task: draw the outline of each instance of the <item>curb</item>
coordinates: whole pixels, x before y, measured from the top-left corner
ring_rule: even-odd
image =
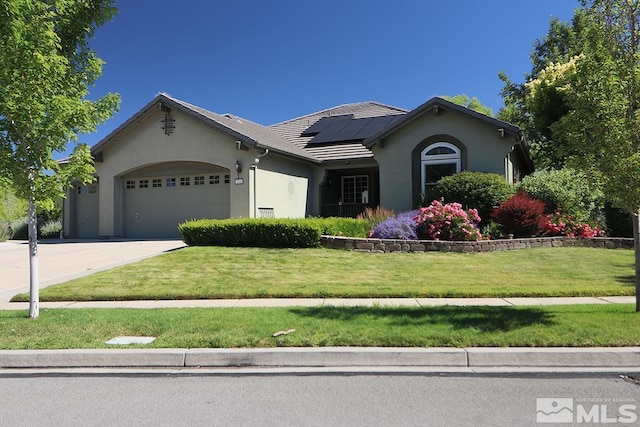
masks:
[[[640,364],[640,347],[602,348],[371,348],[349,347],[325,347],[321,348],[217,349],[106,349],[38,350],[0,350],[0,369],[35,368],[181,368],[262,367],[278,368],[289,367],[303,368],[317,367],[333,368],[350,367],[382,367],[477,368],[505,367],[514,368],[638,368]]]

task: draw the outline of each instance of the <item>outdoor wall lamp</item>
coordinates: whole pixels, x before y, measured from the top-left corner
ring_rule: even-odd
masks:
[[[240,174],[242,171],[242,166],[239,161],[238,159],[235,164],[235,169],[238,174]]]

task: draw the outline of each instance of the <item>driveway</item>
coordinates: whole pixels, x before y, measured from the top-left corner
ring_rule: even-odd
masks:
[[[105,270],[180,248],[186,245],[180,240],[49,240],[38,243],[40,288],[63,282],[99,271]],[[0,303],[8,302],[14,295],[29,291],[29,264],[28,243],[24,241],[10,241],[0,243]]]

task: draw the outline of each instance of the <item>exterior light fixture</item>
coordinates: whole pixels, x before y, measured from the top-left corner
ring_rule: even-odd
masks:
[[[242,171],[242,166],[238,160],[237,160],[235,164],[235,169],[238,174],[240,174]]]

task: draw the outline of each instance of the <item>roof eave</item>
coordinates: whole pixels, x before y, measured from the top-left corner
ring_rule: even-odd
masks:
[[[438,97],[434,97],[420,106],[405,115],[394,123],[391,127],[381,130],[378,134],[371,136],[362,143],[368,148],[372,147],[392,133],[426,113],[433,111],[437,114],[441,114],[442,111],[453,110],[483,121],[489,124],[495,125],[498,129],[502,129],[502,132],[518,137],[522,135],[520,128],[511,124],[492,117],[488,116]]]
[[[137,123],[141,122],[144,118],[159,110],[168,112],[173,108],[200,120],[209,125],[230,135],[251,147],[256,146],[257,141],[230,128],[202,114],[179,103],[163,94],[160,94],[131,117],[91,148],[91,154],[95,156],[101,152],[113,142],[117,140],[119,136],[128,130]]]

